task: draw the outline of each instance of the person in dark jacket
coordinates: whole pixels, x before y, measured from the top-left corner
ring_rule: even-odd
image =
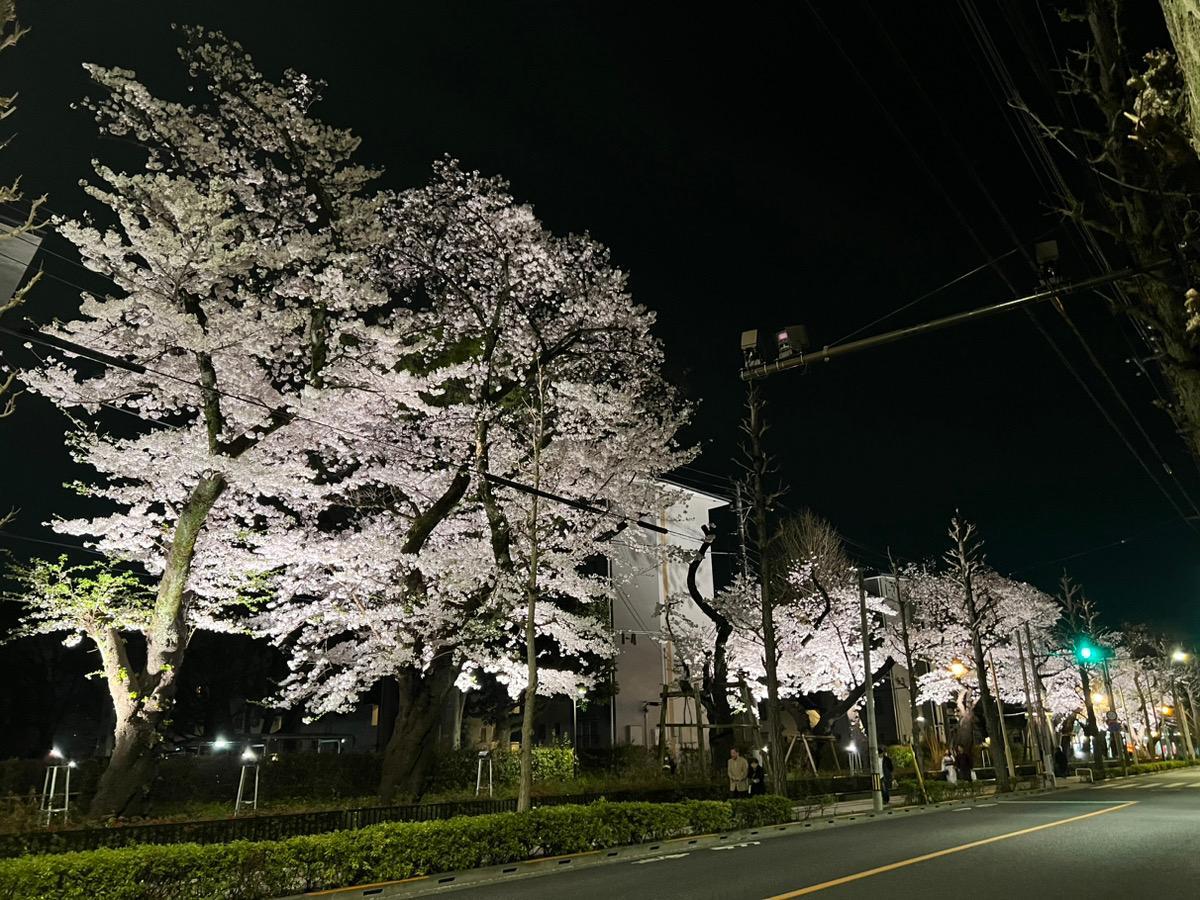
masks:
[[[894,762],[890,754],[885,752],[882,758],[882,777],[881,781],[882,797],[883,803],[887,804],[890,800],[890,789],[893,781],[894,771]]]
[[[748,778],[749,782],[749,792],[751,796],[763,795],[766,793],[765,784],[765,770],[757,759],[752,756],[749,760]]]
[[[955,761],[955,766],[959,781],[966,783],[972,780],[973,761],[970,752],[962,745],[956,746]]]
[[[1065,778],[1068,774],[1068,758],[1066,753],[1062,747],[1058,746],[1055,750],[1053,759],[1055,776],[1059,778]]]

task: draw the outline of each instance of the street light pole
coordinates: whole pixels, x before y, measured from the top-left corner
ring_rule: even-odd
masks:
[[[858,570],[859,601],[860,609],[860,624],[862,635],[864,668],[865,672],[866,726],[868,742],[869,763],[871,771],[872,796],[873,810],[878,813],[883,811],[882,788],[882,769],[878,743],[873,690],[873,681],[870,654],[870,638],[864,581],[861,566]]]

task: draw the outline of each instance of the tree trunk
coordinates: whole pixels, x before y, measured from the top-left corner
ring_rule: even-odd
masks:
[[[159,585],[150,623],[146,632],[146,663],[142,672],[135,672],[130,664],[124,637],[114,630],[106,628],[92,636],[101,655],[106,681],[116,714],[114,753],[101,777],[90,810],[94,816],[113,816],[125,814],[139,797],[147,795],[157,767],[157,753],[161,740],[160,727],[172,708],[188,637],[188,627],[185,610],[185,594],[196,541],[212,508],[226,487],[224,476],[215,474],[204,477],[197,483],[179,515]]]
[[[998,791],[1007,792],[1011,790],[1008,768],[1008,751],[1002,736],[1003,732],[1000,723],[1000,711],[997,698],[993,696],[987,682],[986,660],[980,639],[977,634],[973,638],[973,649],[980,692],[980,698],[991,742],[990,746],[993,766],[995,770]]]
[[[1100,738],[1100,732],[1091,694],[1090,675],[1085,666],[1080,666],[1079,671],[1086,712],[1086,718],[1085,731],[1088,736],[1092,754],[1093,762],[1102,773],[1105,765],[1104,758],[1104,743]]]
[[[131,704],[123,704],[124,708],[118,710],[114,739],[114,749],[90,805],[90,815],[104,818],[145,814],[146,804],[157,768],[158,722],[137,715]]]
[[[423,672],[413,667],[407,667],[397,672],[395,678],[398,688],[398,705],[394,727],[384,753],[379,794],[381,802],[388,805],[398,797],[418,799],[426,792],[436,754],[434,734],[442,717],[448,696],[457,675],[457,667],[444,656],[434,661],[430,670]]]
[[[969,749],[976,743],[976,726],[974,708],[974,700],[969,691],[963,687],[956,699],[956,708],[959,716],[953,740],[954,744]]]

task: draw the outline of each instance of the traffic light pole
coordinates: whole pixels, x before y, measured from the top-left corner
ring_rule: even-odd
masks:
[[[1127,775],[1126,744],[1124,735],[1119,718],[1112,723],[1118,727],[1111,729],[1106,717],[1106,730],[1111,741],[1113,733],[1117,736],[1115,749],[1118,753],[1123,775]],[[1102,662],[1102,673],[1108,700],[1108,708],[1116,717],[1116,698],[1113,688],[1107,657],[1103,657]]]
[[[1142,266],[1128,268],[1071,284],[1058,286],[1036,293],[940,318],[916,325],[883,333],[858,340],[823,348],[809,353],[798,352],[783,359],[746,367],[741,372],[742,381],[754,381],[778,372],[819,362],[827,362],[839,357],[880,346],[1016,310],[1029,305],[1093,289],[1162,268],[1172,262],[1167,257]]]

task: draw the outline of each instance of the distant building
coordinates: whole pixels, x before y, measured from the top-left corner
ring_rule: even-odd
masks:
[[[913,733],[913,724],[910,693],[916,689],[915,678],[926,671],[924,663],[914,660],[915,673],[911,673],[905,668],[903,659],[899,658],[887,677],[875,687],[876,720],[881,744],[910,744]],[[885,619],[885,627],[899,634],[901,612],[895,577],[888,575],[879,575],[865,579],[866,592],[871,596],[883,598],[896,614]],[[941,705],[928,702],[918,706],[917,714],[925,719],[924,726],[927,735],[931,735],[941,744],[946,743],[947,727],[946,711]],[[885,657],[881,655],[873,664],[876,669]]]

